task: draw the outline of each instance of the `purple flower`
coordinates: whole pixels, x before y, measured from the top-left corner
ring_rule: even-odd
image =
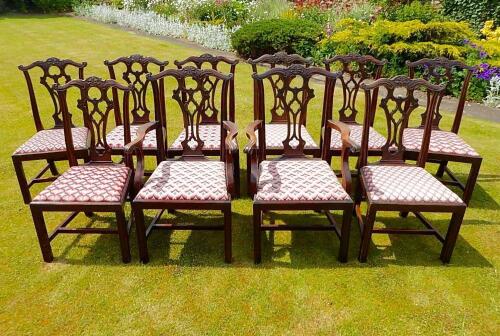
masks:
[[[483,63],[479,65],[479,66],[474,72],[474,74],[476,78],[485,80],[489,81],[492,77],[499,76],[500,76],[500,67],[491,66],[491,65],[487,63]]]
[[[487,58],[488,56],[488,54],[483,50],[482,49],[479,53],[479,58],[482,59]]]

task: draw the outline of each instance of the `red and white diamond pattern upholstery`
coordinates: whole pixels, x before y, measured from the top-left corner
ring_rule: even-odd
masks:
[[[274,123],[265,125],[266,145],[266,149],[283,149],[283,142],[287,136],[288,125],[279,123]],[[305,142],[305,149],[315,149],[319,148],[305,127],[302,124],[301,129],[301,134],[302,138]],[[292,147],[297,146],[298,142],[297,140],[293,140],[289,143]],[[258,138],[258,131],[257,136]]]
[[[204,142],[203,149],[210,150],[219,150],[221,145],[221,139],[220,141],[221,131],[221,126],[216,124],[209,124],[205,125],[200,125],[198,130],[200,139]],[[182,150],[182,142],[185,138],[185,130],[183,130],[175,140],[169,149],[178,150]],[[198,144],[194,143],[195,147]]]
[[[39,131],[17,149],[13,154],[29,154],[65,151],[66,147],[64,135],[64,131],[61,127],[60,129],[50,129]],[[72,131],[74,149],[79,150],[88,148],[87,144],[87,140],[89,133],[87,128],[83,127],[74,127]]]
[[[257,191],[254,200],[259,201],[339,201],[350,200],[350,198],[327,163],[322,160],[275,160],[273,161],[262,161],[260,165]]]
[[[205,161],[164,161],[158,166],[140,191],[136,196],[136,200],[154,200],[177,201],[187,200],[210,201],[225,201],[230,199],[227,191],[224,162],[207,160]]]
[[[375,150],[380,149],[387,142],[386,138],[379,133],[372,127],[370,127],[369,133],[368,150]],[[347,125],[350,129],[350,138],[357,146],[361,146],[362,135],[363,131],[363,125]],[[331,143],[330,149],[341,149],[342,145],[340,132],[332,128]]]
[[[126,182],[131,170],[125,166],[115,165],[84,165],[80,166],[74,166],[60,176],[50,185],[34,198],[34,201],[41,202],[120,202],[121,198],[127,187]]]
[[[480,156],[475,150],[456,134],[452,132],[436,130],[431,131],[431,138],[429,148],[429,153],[450,154],[471,156],[476,157]],[[421,147],[424,130],[415,128],[406,128],[403,133],[403,144],[408,150],[419,151]]]
[[[458,204],[463,200],[423,168],[415,166],[402,166],[374,165],[372,166],[366,166],[361,168],[361,173],[368,199],[372,202],[385,203],[411,203],[416,202]]]
[[[109,146],[113,149],[123,149],[125,145],[124,134],[124,125],[120,125],[115,128],[106,136],[106,140]],[[144,139],[143,144],[143,148],[155,149],[157,148],[156,135],[156,130],[152,130],[147,133]],[[137,133],[139,129],[142,125],[130,125],[131,136],[131,140],[135,140]]]

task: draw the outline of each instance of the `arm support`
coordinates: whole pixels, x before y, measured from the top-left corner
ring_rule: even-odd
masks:
[[[236,138],[238,131],[236,124],[230,121],[225,120],[227,121],[223,121],[223,126],[227,132],[226,138],[224,139],[225,143],[225,149],[224,160],[226,168],[226,175],[227,187],[232,196],[235,194],[234,168],[235,164],[234,162],[235,158],[233,154],[236,151],[238,151],[238,147],[237,143]]]
[[[252,196],[256,193],[257,185],[259,158],[260,157],[259,152],[265,150],[262,148],[257,148],[257,143],[258,139],[255,131],[258,129],[262,130],[262,120],[256,120],[247,126],[246,131],[246,135],[249,141],[244,150],[247,155],[247,168],[248,186],[250,195]]]
[[[359,151],[359,147],[350,139],[350,128],[344,123],[337,121],[327,120],[327,128],[337,130],[341,135],[342,146],[341,151],[341,166],[342,184],[347,193],[351,193],[351,185],[352,181],[351,174],[349,166],[349,155],[351,152]]]

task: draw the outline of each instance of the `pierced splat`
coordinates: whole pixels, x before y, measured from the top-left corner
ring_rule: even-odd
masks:
[[[148,75],[148,79],[152,82],[153,90],[155,96],[156,108],[160,110],[161,119],[166,120],[166,103],[159,100],[166,96],[161,90],[157,82],[167,77],[171,77],[175,79],[177,84],[173,90],[172,98],[178,103],[183,116],[184,130],[185,138],[181,143],[183,150],[182,155],[184,158],[189,157],[203,157],[203,151],[204,141],[200,138],[199,127],[203,122],[203,116],[209,108],[210,103],[220,99],[221,113],[222,120],[227,120],[228,98],[228,89],[233,78],[231,74],[225,75],[213,69],[198,69],[194,67],[186,67],[178,70],[166,70],[156,75]],[[221,88],[220,93],[213,90],[212,86],[206,83],[216,83],[221,82]],[[222,126],[221,133],[222,140],[226,137],[226,130]],[[222,153],[225,149],[225,143],[222,142]]]
[[[340,75],[331,73],[323,69],[310,67],[310,68],[298,64],[294,64],[287,68],[273,68],[262,74],[253,74],[256,86],[257,115],[264,116],[265,105],[264,82],[269,81],[273,87],[274,93],[274,97],[282,108],[283,113],[280,117],[287,125],[287,137],[283,140],[284,149],[283,156],[304,156],[305,141],[302,137],[301,131],[302,127],[306,122],[308,105],[311,100],[315,96],[314,91],[309,85],[312,77],[316,75],[325,77],[326,79],[324,102],[328,102],[323,107],[323,109],[331,109],[331,100],[333,96],[334,82]],[[259,137],[260,147],[266,142]],[[275,83],[280,83],[279,87]]]
[[[194,66],[199,69],[203,69],[205,65],[209,65],[211,69],[222,72],[221,68],[223,64],[231,66],[229,72],[234,78],[236,66],[239,62],[238,60],[232,60],[223,56],[219,56],[208,54],[203,54],[199,56],[191,56],[181,61],[177,60],[173,62],[179,70],[187,66]],[[202,124],[213,124],[218,123],[218,115],[220,114],[220,110],[216,101],[216,93],[219,89],[218,88],[219,80],[216,78],[207,77],[204,84],[207,90],[213,91],[210,93],[211,99],[208,100],[206,109],[202,115]],[[230,82],[229,93],[229,120],[234,122],[235,118],[234,114],[235,110],[234,80]]]
[[[376,89],[383,87],[386,95],[380,99],[380,107],[384,112],[386,123],[386,142],[382,147],[382,156],[380,162],[399,163],[404,162],[404,153],[405,149],[402,142],[404,129],[407,128],[411,113],[419,106],[418,100],[415,96],[415,91],[425,89],[429,94],[430,99],[427,100],[426,111],[434,111],[438,99],[444,90],[445,86],[432,84],[422,79],[414,79],[404,76],[397,76],[390,79],[384,78],[375,81],[369,84],[363,83],[361,87],[365,92],[366,101],[378,101],[373,96]],[[366,115],[364,125],[360,160],[362,165],[366,164],[368,136],[369,127],[367,125],[374,117],[370,111],[377,111],[367,104],[365,111]],[[430,120],[426,120],[427,124],[430,128]],[[394,93],[398,90],[398,94]]]
[[[263,55],[256,59],[255,60],[249,59],[248,62],[252,67],[254,73],[258,73],[257,65],[262,63],[270,65],[271,70],[277,66],[281,66],[288,67],[295,64],[304,65],[302,66],[308,67],[312,64],[312,60],[308,58],[305,58],[297,54],[288,54],[285,52],[278,52],[276,53]],[[279,89],[283,87],[284,83],[281,77],[274,78],[268,78],[273,94],[273,103],[270,109],[271,115],[271,123],[285,123],[287,119],[282,99],[279,99],[277,95]],[[258,119],[262,119],[262,116],[254,116]]]
[[[128,113],[129,100],[130,94],[133,90],[132,86],[124,86],[113,80],[104,80],[97,77],[90,77],[84,80],[73,80],[61,86],[57,86],[56,88],[64,119],[65,129],[69,129],[67,113],[68,109],[67,92],[70,88],[77,88],[80,93],[80,97],[77,101],[77,106],[83,115],[84,125],[90,130],[90,160],[96,162],[111,162],[111,147],[107,144],[106,136],[111,112],[116,112],[119,108],[118,91],[123,91],[123,112]],[[74,149],[72,143],[72,139],[65,130],[65,135],[71,165],[77,164],[74,154]]]
[[[158,60],[152,57],[148,57],[136,54],[128,57],[121,57],[111,61],[104,62],[108,69],[111,79],[116,80],[116,71],[121,70],[121,77],[125,82],[133,87],[132,95],[133,103],[130,110],[132,117],[132,124],[142,124],[150,121],[151,110],[148,106],[147,101],[147,95],[149,83],[145,76],[149,73],[163,71],[168,62]],[[122,124],[121,113],[115,116],[117,125]]]
[[[347,123],[356,123],[356,117],[359,111],[356,108],[356,104],[361,83],[365,82],[367,79],[371,79],[375,80],[381,78],[383,67],[386,61],[381,61],[369,55],[363,55],[350,54],[348,55],[340,55],[324,61],[325,67],[328,71],[331,71],[332,64],[336,64],[340,66],[340,71],[342,75],[339,79],[342,85],[343,103],[339,110],[339,121]]]
[[[54,121],[54,128],[63,128],[62,112],[58,101],[56,92],[54,90],[54,85],[62,85],[76,78],[83,79],[86,62],[79,63],[68,59],[48,58],[47,60],[41,61],[36,61],[27,66],[20,65],[18,68],[23,72],[28,88],[31,106],[36,128],[39,131],[44,129],[40,114],[34,87],[30,72],[37,67],[43,72],[39,78],[39,82],[43,88],[47,91],[53,105],[53,112],[52,117]],[[77,71],[77,76],[73,75]]]
[[[459,61],[454,60],[450,60],[446,58],[439,58],[431,59],[425,58],[414,62],[407,62],[410,78],[414,78],[416,75],[434,84],[448,86],[452,83],[457,72],[465,70],[467,71],[462,85],[460,97],[456,112],[455,119],[452,129],[453,132],[457,133],[460,124],[468,88],[469,84],[474,68],[467,65]],[[442,118],[440,107],[445,91],[443,91],[437,102],[436,110],[432,124],[433,129],[439,129],[439,124]],[[423,127],[425,122],[426,115],[425,113],[421,115],[421,127]],[[429,99],[429,94],[427,94],[427,98]]]

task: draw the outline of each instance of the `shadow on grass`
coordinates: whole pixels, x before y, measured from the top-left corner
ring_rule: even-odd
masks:
[[[142,267],[162,267],[166,265],[173,265],[187,267],[208,267],[225,268],[229,267],[258,268],[287,268],[306,269],[310,268],[385,267],[392,265],[408,266],[440,267],[494,267],[480,253],[459,235],[451,263],[446,266],[439,259],[441,248],[440,242],[432,236],[373,235],[367,263],[361,264],[357,260],[360,239],[357,221],[353,220],[352,224],[348,263],[343,264],[338,261],[339,240],[334,232],[303,231],[281,232],[268,232],[262,235],[262,265],[253,265],[253,240],[251,216],[233,213],[233,264],[224,264],[223,231],[186,231],[187,238],[180,238],[169,230],[154,230],[147,241],[151,261]],[[78,235],[61,253],[54,249],[55,262],[84,265],[125,266],[121,261],[118,239],[117,235],[100,235],[91,245],[86,245],[81,242],[82,235]],[[214,211],[208,212],[183,212],[163,216],[175,223],[191,223],[203,225],[223,223],[223,215]],[[278,223],[286,222],[291,225],[310,223],[329,225],[327,219],[321,214],[311,212],[306,214],[280,213],[273,212],[264,216],[267,222],[271,216]],[[411,216],[406,218],[378,216],[376,225],[383,225],[391,227],[421,227],[421,223]],[[136,267],[140,265],[137,253],[136,235],[131,233],[131,242],[132,262],[126,266]],[[89,227],[96,221],[108,223],[113,227],[115,222],[114,216],[95,215],[88,223]],[[89,250],[81,259],[66,258],[72,248],[84,248]],[[445,233],[449,222],[445,219],[439,219],[432,222],[441,232]],[[152,215],[146,217],[147,223],[152,219]],[[340,221],[340,214],[334,216]]]

